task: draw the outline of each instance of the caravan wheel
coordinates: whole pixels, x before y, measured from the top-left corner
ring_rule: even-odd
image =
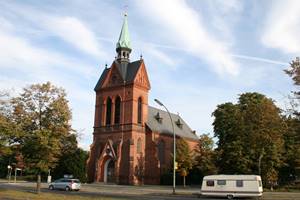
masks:
[[[228,200],[229,199],[233,199],[234,197],[234,196],[230,194],[231,195],[227,195]]]

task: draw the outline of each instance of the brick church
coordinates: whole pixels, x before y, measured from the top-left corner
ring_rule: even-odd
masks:
[[[96,94],[93,142],[90,148],[90,155],[87,162],[88,174],[88,180],[91,182],[99,182],[123,184],[159,184],[161,175],[172,169],[173,134],[171,121],[167,112],[148,105],[148,95],[150,88],[150,83],[145,64],[142,58],[132,62],[130,60],[130,54],[132,50],[129,37],[127,18],[125,14],[123,25],[116,47],[117,56],[109,68],[105,68],[94,89]],[[177,138],[184,138],[190,146],[190,149],[194,149],[198,139],[195,133],[184,121],[179,115],[171,114],[176,135]]]

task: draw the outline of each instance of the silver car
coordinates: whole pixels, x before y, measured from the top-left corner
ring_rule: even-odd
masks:
[[[68,191],[75,190],[75,191],[79,191],[81,187],[81,184],[79,180],[77,179],[73,179],[64,178],[56,180],[55,181],[50,183],[49,185],[49,189],[52,190],[56,189],[60,189]]]

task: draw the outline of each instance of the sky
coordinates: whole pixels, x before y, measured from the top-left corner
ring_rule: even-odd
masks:
[[[283,71],[295,57],[300,55],[300,0],[257,0],[249,1],[227,0],[124,0],[120,1],[114,0],[75,0],[69,1],[61,0],[12,0],[8,1],[0,0],[0,90],[9,90],[14,95],[20,93],[24,87],[34,83],[43,83],[49,81],[55,85],[65,88],[73,115],[72,125],[79,133],[79,145],[87,151],[92,142],[95,96],[94,88],[106,64],[110,66],[116,55],[115,46],[119,36],[125,12],[127,13],[132,48],[131,61],[138,60],[142,54],[147,69],[151,84],[149,99],[149,105],[158,107],[153,100],[156,98],[163,102],[173,113],[178,113],[198,135],[209,133],[213,137],[212,114],[217,105],[227,102],[236,102],[240,94],[247,92],[259,92],[274,100],[280,108],[287,109],[287,97],[294,88],[292,81]]]

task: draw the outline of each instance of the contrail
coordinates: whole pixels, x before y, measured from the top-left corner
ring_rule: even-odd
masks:
[[[290,64],[287,62],[279,61],[266,58],[259,57],[253,56],[244,55],[238,54],[231,54],[231,56],[236,58],[248,60],[261,62],[273,64],[279,65],[283,65],[286,66]],[[138,43],[146,45],[150,45],[154,47],[166,49],[176,50],[178,51],[191,52],[193,51],[185,48],[181,48],[176,46],[161,44],[152,43],[148,42],[140,41],[136,41],[137,45]],[[104,41],[112,43],[114,43],[114,41],[110,38],[98,37],[98,39]]]
[[[289,63],[287,62],[278,61],[265,58],[251,56],[243,55],[236,54],[232,54],[232,57],[234,57],[242,59],[257,61],[262,62],[274,64],[283,65],[289,65]]]

